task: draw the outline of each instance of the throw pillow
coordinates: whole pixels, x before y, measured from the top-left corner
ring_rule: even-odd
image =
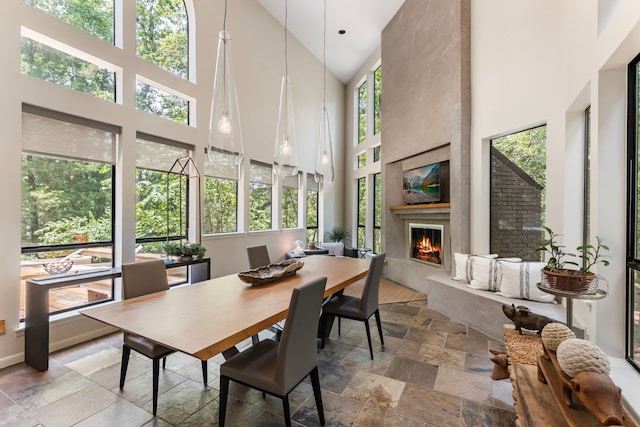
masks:
[[[523,299],[541,302],[554,303],[555,297],[542,291],[537,288],[537,283],[541,282],[541,270],[546,264],[542,262],[526,262],[516,263],[500,261],[499,286],[499,292],[496,294],[511,298]]]
[[[469,255],[470,265],[470,276],[469,287],[474,289],[495,291],[498,290],[497,281],[497,265],[495,261],[497,258],[497,254],[491,254],[487,255]]]
[[[453,280],[460,281],[465,283],[469,283],[470,279],[470,275],[469,254],[458,253],[454,253],[454,275]]]

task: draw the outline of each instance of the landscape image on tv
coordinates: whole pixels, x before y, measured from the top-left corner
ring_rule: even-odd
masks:
[[[406,204],[418,204],[439,202],[441,197],[440,192],[440,164],[436,163],[418,168],[409,170],[403,172],[403,202]]]

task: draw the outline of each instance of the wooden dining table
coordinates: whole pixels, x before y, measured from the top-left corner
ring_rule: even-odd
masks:
[[[293,288],[325,275],[327,279],[324,295],[328,297],[367,275],[370,260],[353,258],[315,255],[302,258],[304,266],[293,275],[259,286],[253,286],[244,282],[235,274],[216,278],[151,294],[86,309],[79,311],[84,315],[124,331],[138,335],[162,345],[204,360],[231,348],[235,345],[286,318],[288,308]]]

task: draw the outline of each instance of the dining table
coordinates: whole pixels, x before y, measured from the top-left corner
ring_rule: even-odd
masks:
[[[227,354],[238,344],[286,318],[293,289],[318,277],[327,277],[324,296],[328,297],[338,292],[367,275],[370,261],[366,259],[323,255],[312,255],[299,260],[305,264],[296,273],[262,285],[256,286],[243,282],[236,273],[147,295],[80,310],[83,315],[127,332],[143,337],[161,345],[206,361],[219,353]]]

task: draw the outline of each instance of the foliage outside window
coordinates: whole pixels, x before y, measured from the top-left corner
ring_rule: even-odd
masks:
[[[626,334],[627,338],[626,353],[626,359],[640,372],[640,237],[640,137],[640,119],[639,115],[640,109],[640,54],[628,66],[628,109],[629,107],[627,130],[628,145],[627,198],[627,252],[626,256],[627,280],[627,301]]]
[[[373,253],[382,253],[381,241],[382,239],[382,173],[377,173],[373,175],[374,183],[374,199],[373,238]]]
[[[188,33],[187,29],[188,19],[185,6],[183,0],[137,0],[136,5],[136,32],[137,52],[138,56],[182,78],[188,78]]]
[[[115,101],[115,73],[99,66],[53,48],[23,35],[21,49],[21,70],[22,74],[60,85],[77,91],[110,101]]]
[[[358,87],[358,128],[358,143],[364,142],[367,137],[367,80]]]
[[[263,230],[268,230],[272,228],[272,166],[270,165],[251,161],[250,165],[249,216],[249,227],[250,231]]]
[[[318,220],[319,216],[318,212],[319,200],[319,184],[313,179],[312,175],[307,175],[307,188],[306,205],[307,209],[306,214],[306,232],[307,242],[316,242],[321,239],[318,238],[319,234]]]
[[[103,40],[108,43],[113,44],[114,40],[114,7],[113,0],[23,0],[25,4],[32,6],[40,10]]]
[[[282,204],[281,208],[282,220],[282,228],[296,228],[298,225],[298,198],[299,174],[294,176],[286,176],[283,178],[282,189]]]
[[[366,240],[365,241],[366,229],[366,178],[362,177],[357,180],[358,188],[357,204],[358,208],[357,221],[357,246],[364,249]]]
[[[207,234],[228,233],[237,231],[238,186],[238,170],[237,166],[231,166],[215,164],[206,160],[205,165],[204,192],[203,201],[203,233]]]
[[[100,268],[112,268],[114,196],[115,152],[119,130],[115,127],[53,112],[25,106],[23,113],[22,165],[21,284],[20,317],[24,318],[24,288],[26,279],[49,274],[43,269],[43,264],[68,260],[72,262],[71,271],[85,272]],[[62,288],[51,295],[50,314],[66,311],[113,298],[113,284],[111,279],[84,284],[72,290]],[[61,293],[66,293],[64,298],[55,297]]]
[[[138,81],[136,84],[136,108],[140,110],[148,112],[160,117],[176,121],[184,124],[188,124],[189,101],[176,95],[168,93],[148,84]]]
[[[546,141],[546,126],[541,126],[493,139],[491,143],[491,228],[490,241],[492,253],[498,253],[504,256],[518,256],[529,261],[540,261],[541,253],[537,250],[543,238],[542,226],[545,222]]]
[[[373,72],[374,84],[374,128],[373,132],[375,136],[380,133],[381,127],[381,108],[382,86],[382,67],[381,65]]]
[[[358,154],[357,159],[357,168],[359,169],[365,167],[367,162],[366,152],[362,152],[364,153]]]

